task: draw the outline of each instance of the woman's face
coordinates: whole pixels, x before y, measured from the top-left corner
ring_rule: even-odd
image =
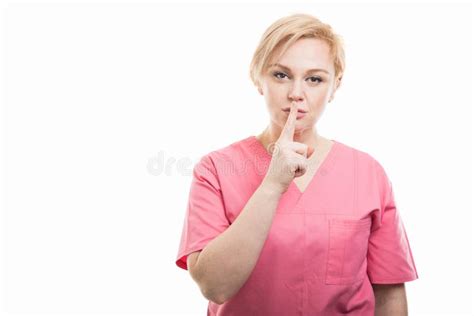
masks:
[[[298,104],[298,110],[305,113],[299,113],[295,128],[300,133],[305,130],[311,130],[323,112],[326,103],[332,99],[335,92],[339,85],[340,79],[335,84],[334,75],[334,66],[331,58],[329,45],[320,39],[310,38],[304,38],[298,40],[290,46],[278,61],[271,60],[270,65],[263,74],[262,87],[257,90],[264,96],[270,115],[272,127],[281,130],[285,124],[289,111],[285,111],[295,100]],[[310,69],[321,69],[320,71]]]

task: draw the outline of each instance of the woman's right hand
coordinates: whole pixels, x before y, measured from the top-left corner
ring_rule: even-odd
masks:
[[[268,183],[285,192],[288,188],[292,180],[296,177],[302,176],[307,171],[307,163],[308,157],[315,151],[312,147],[302,143],[294,141],[294,134],[296,122],[297,106],[296,102],[292,102],[289,114],[285,125],[277,141],[271,145],[273,147],[271,151],[272,157],[267,173],[264,180]]]

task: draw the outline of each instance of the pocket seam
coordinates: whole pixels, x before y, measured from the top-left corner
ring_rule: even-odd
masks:
[[[361,227],[365,228],[365,226],[369,226],[371,223],[371,218],[357,219],[347,219],[331,218],[333,219],[329,219],[329,224],[333,226],[346,226]]]
[[[363,279],[363,275],[360,273],[352,276],[346,277],[342,275],[337,276],[333,276],[329,274],[329,269],[330,265],[335,265],[334,261],[335,259],[330,260],[334,255],[333,250],[338,249],[331,245],[331,240],[336,240],[335,237],[332,237],[332,231],[335,227],[342,228],[352,228],[352,231],[363,231],[368,228],[369,228],[372,222],[370,217],[363,219],[354,219],[356,218],[349,219],[333,218],[328,220],[328,250],[327,254],[326,263],[325,284],[341,284],[350,285],[355,283]],[[341,274],[343,268],[346,263],[346,251],[347,245],[349,241],[348,237],[344,237],[343,253],[342,258],[343,262],[340,262],[341,270]]]

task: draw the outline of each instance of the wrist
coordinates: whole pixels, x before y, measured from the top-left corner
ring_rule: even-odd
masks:
[[[264,191],[270,194],[275,194],[279,195],[283,194],[286,190],[287,189],[280,184],[280,183],[273,181],[272,180],[268,178],[264,178],[260,186]]]

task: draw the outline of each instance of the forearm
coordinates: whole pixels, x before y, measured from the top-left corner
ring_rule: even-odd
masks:
[[[399,284],[382,285],[374,284],[373,286],[374,290],[375,302],[375,316],[408,316],[408,309],[405,288],[403,283]]]
[[[203,293],[207,298],[219,303],[226,301],[239,290],[249,277],[257,261],[270,229],[274,214],[282,192],[264,180],[251,197],[239,215],[228,229],[211,241],[201,252],[196,262],[197,278],[198,283]]]

